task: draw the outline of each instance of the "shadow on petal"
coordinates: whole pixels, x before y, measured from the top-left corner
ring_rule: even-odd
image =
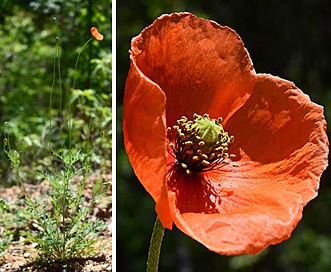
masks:
[[[254,92],[247,102],[244,107],[237,111],[234,115],[228,122],[226,126],[229,132],[235,136],[235,141],[232,148],[235,150],[242,149],[251,160],[263,163],[268,163],[280,161],[286,159],[297,150],[299,150],[308,143],[318,134],[323,133],[323,111],[321,107],[311,102],[308,96],[303,94],[293,83],[270,75],[260,75]]]
[[[203,173],[195,173],[188,175],[181,169],[173,165],[173,170],[169,172],[168,181],[168,185],[171,191],[175,192],[177,201],[176,205],[178,210],[182,213],[202,213],[204,214],[219,213],[221,209],[221,200],[224,195],[229,195],[233,192],[224,191],[223,190],[219,183],[209,181]]]

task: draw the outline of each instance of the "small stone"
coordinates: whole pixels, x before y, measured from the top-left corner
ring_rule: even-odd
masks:
[[[30,252],[26,252],[22,255],[25,257],[28,257],[32,254]]]

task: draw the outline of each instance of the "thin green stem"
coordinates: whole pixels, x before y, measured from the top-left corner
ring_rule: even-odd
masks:
[[[73,120],[72,119],[72,107],[71,102],[69,99],[68,117],[69,135],[69,148],[71,151],[72,141],[72,124]],[[75,89],[76,81],[76,74],[79,60],[81,53],[83,50],[88,44],[92,39],[91,37],[88,41],[86,41],[84,45],[80,48],[76,61],[74,71],[74,77],[72,89],[73,90]]]
[[[52,122],[52,114],[53,100],[53,96],[54,88],[56,80],[56,60],[57,56],[58,55],[54,54],[53,63],[53,76],[50,93],[49,106],[49,126],[48,141],[48,145],[50,156],[51,158],[51,148],[52,150],[51,144],[51,140]],[[55,46],[59,46],[57,40],[57,45]],[[56,48],[56,52],[57,54],[57,50]]]
[[[60,130],[60,137],[62,140],[63,132],[62,134],[63,130],[62,113],[63,95],[62,79],[61,72],[61,49],[59,45],[58,44],[56,48],[57,62],[57,66],[58,80],[60,93],[59,110],[59,117],[61,121]]]
[[[149,252],[148,253],[147,268],[146,272],[157,272],[158,270],[159,258],[161,249],[162,239],[163,241],[164,231],[165,229],[162,224],[158,218],[156,218],[151,239],[150,242]]]
[[[56,37],[56,47],[55,53],[53,59],[53,75],[50,93],[49,108],[49,127],[48,142],[49,156],[51,161],[51,153],[52,147],[51,142],[52,120],[52,116],[53,98],[53,94],[55,86],[56,80],[56,60],[58,56],[58,53],[60,45],[60,39],[58,35]],[[56,33],[59,33],[57,21],[57,17],[53,17],[53,20],[55,24],[56,29]]]
[[[83,50],[92,39],[91,37],[89,40],[85,42],[85,43],[80,49],[76,60],[74,72],[74,80],[72,88],[73,89],[75,88],[76,78],[76,73],[78,65],[79,60],[81,53]]]

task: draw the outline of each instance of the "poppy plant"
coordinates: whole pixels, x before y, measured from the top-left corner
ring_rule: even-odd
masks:
[[[287,240],[302,217],[303,207],[317,195],[321,175],[327,166],[328,144],[323,107],[312,102],[294,83],[272,75],[256,73],[249,55],[241,39],[235,31],[209,20],[199,18],[189,13],[176,13],[161,16],[132,40],[130,54],[130,67],[125,88],[123,128],[125,148],[136,176],[155,201],[157,216],[165,228],[172,229],[173,223],[182,231],[211,250],[223,255],[256,254],[268,246]]]

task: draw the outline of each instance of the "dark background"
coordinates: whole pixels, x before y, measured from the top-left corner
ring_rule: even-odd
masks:
[[[155,219],[154,202],[135,177],[129,164],[123,146],[121,123],[124,85],[129,66],[128,51],[130,47],[130,40],[162,14],[178,11],[189,11],[200,17],[210,19],[234,29],[242,38],[254,64],[257,73],[269,73],[294,82],[301,89],[310,96],[313,101],[324,106],[326,118],[330,121],[331,105],[330,65],[331,61],[331,2],[326,0],[306,0],[300,1],[260,0],[246,1],[242,0],[208,1],[189,0],[177,1],[129,0],[127,1],[117,1],[117,145],[117,271],[144,271],[150,237]],[[162,247],[160,263],[160,271],[291,271],[331,271],[331,199],[330,172],[328,168],[322,176],[319,196],[304,209],[304,216],[290,239],[278,245],[269,247],[260,254],[253,256],[246,255],[233,257],[225,257],[211,252],[197,242],[177,230],[166,231]]]

